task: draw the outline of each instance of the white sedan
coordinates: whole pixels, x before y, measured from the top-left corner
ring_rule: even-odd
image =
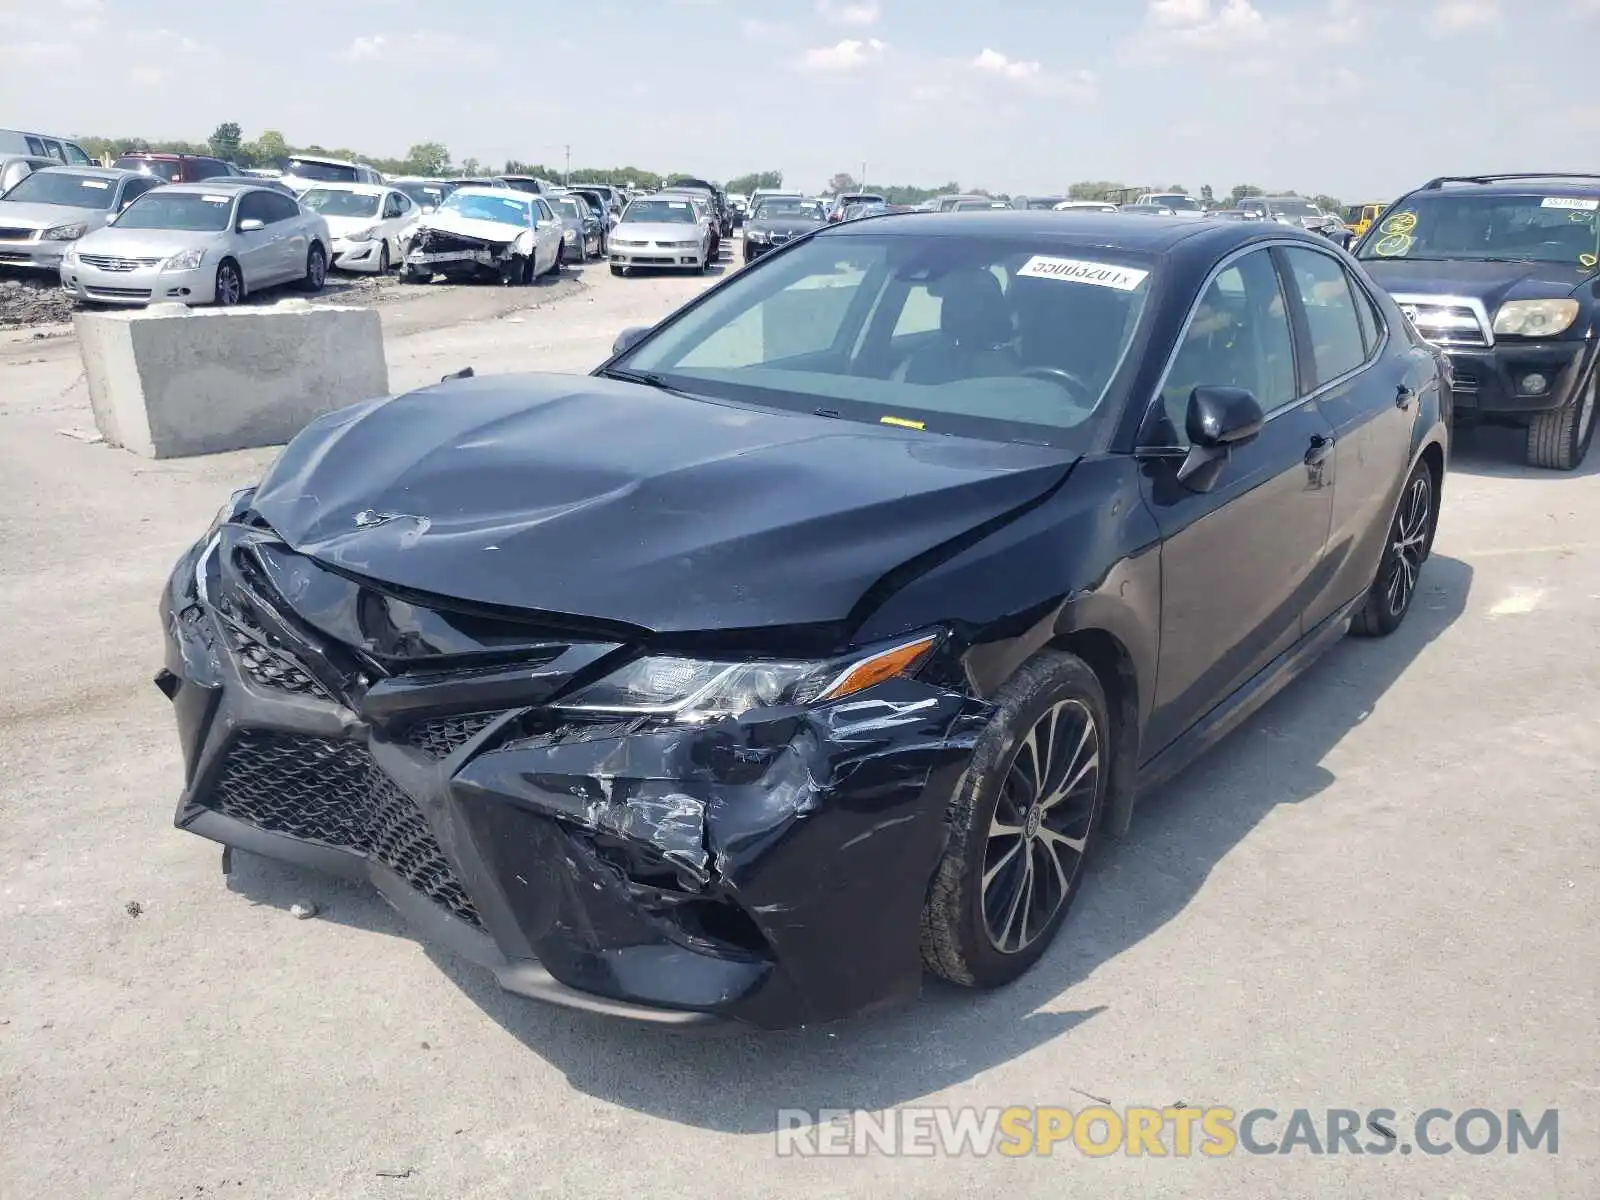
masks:
[[[311,187],[300,196],[301,206],[326,218],[333,239],[331,267],[344,271],[384,274],[403,261],[402,235],[419,215],[415,202],[400,189],[380,185],[328,183]]]

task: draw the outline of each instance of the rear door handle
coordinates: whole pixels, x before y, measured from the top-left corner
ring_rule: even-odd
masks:
[[[1400,384],[1397,389],[1395,400],[1396,406],[1402,409],[1408,409],[1416,394],[1415,390],[1404,384]]]
[[[1323,464],[1334,447],[1334,437],[1318,434],[1311,437],[1310,445],[1304,457],[1305,463],[1309,466],[1318,466]]]

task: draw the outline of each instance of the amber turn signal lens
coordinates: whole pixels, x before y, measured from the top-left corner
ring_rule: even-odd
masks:
[[[855,693],[892,678],[909,674],[922,665],[939,640],[939,634],[926,636],[890,649],[856,663],[844,673],[817,698],[818,702],[835,700]]]

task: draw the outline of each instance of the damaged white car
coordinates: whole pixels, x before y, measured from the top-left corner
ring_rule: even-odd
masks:
[[[406,239],[401,279],[410,282],[426,282],[439,274],[454,282],[494,276],[507,285],[532,283],[535,279],[560,272],[563,225],[542,197],[507,189],[465,187],[452,192],[434,212],[423,217]]]

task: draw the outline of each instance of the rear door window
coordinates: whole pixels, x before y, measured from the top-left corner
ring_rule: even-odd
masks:
[[[290,197],[274,191],[259,194],[269,215],[265,219],[271,223],[275,223],[293,219],[302,213],[298,202]]]
[[[46,154],[50,157],[64,164],[67,162],[66,154],[62,146],[59,142],[52,140],[46,140],[44,144]]]
[[[62,144],[69,163],[76,165],[99,165],[87,153],[74,143],[66,142]]]
[[[25,139],[29,154],[39,157],[48,157],[44,142],[39,138],[30,135],[26,135]]]
[[[1368,340],[1363,329],[1352,282],[1339,262],[1320,252],[1298,248],[1286,248],[1284,252],[1302,303],[1311,340],[1316,383],[1319,387],[1362,366],[1368,357]]]

